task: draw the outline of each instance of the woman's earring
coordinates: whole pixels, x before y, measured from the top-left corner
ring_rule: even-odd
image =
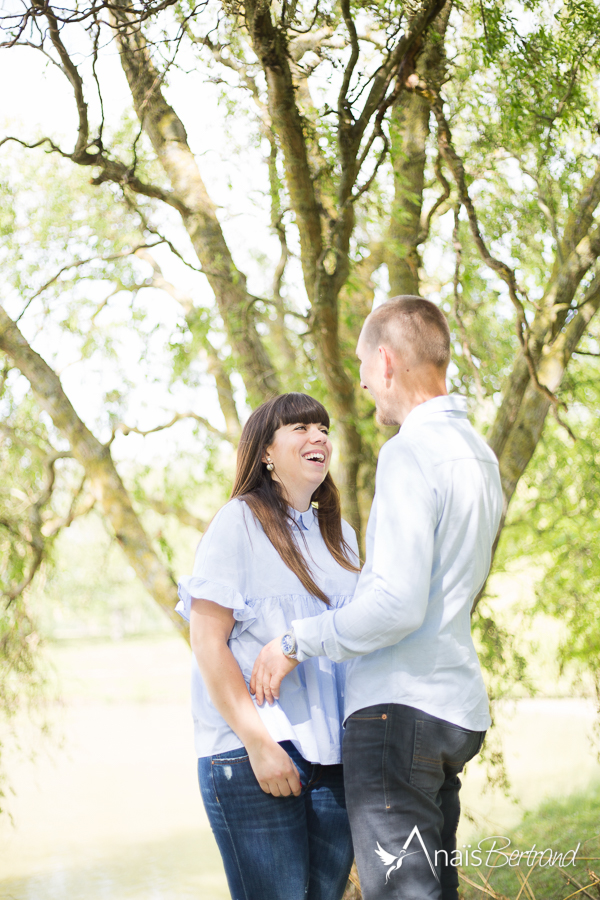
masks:
[[[270,457],[267,457],[267,460],[266,469],[270,472],[274,470],[274,465]]]

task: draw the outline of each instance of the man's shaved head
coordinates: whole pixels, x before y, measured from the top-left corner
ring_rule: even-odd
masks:
[[[361,337],[370,350],[382,345],[389,347],[400,357],[407,360],[411,365],[432,365],[444,373],[450,361],[450,331],[446,318],[439,308],[432,302],[417,296],[409,295],[401,295],[391,299],[375,309],[366,319]]]

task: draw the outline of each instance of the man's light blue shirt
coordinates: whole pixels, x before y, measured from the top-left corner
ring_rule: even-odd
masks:
[[[416,407],[409,413],[398,434],[384,445],[378,459],[375,495],[366,533],[366,561],[352,602],[332,613],[293,621],[300,659],[325,655],[334,661],[351,660],[346,677],[345,717],[364,707],[389,702],[408,705],[468,729],[483,731],[490,726],[488,699],[470,629],[470,616],[473,602],[484,583],[490,567],[492,546],[499,525],[503,502],[497,458],[468,422],[464,397],[439,396]]]

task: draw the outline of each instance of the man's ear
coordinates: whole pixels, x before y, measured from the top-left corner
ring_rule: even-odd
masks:
[[[385,379],[389,380],[392,378],[394,370],[392,355],[388,349],[383,346],[379,346],[378,351],[381,363],[383,367],[383,374]]]

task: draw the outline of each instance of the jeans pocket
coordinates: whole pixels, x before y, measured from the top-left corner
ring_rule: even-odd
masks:
[[[248,783],[257,783],[249,761],[249,755],[244,747],[239,749],[211,756],[211,777],[215,800],[220,804],[223,799],[244,790]]]
[[[415,724],[415,739],[410,778],[410,783],[416,787],[429,793],[438,793],[447,778],[456,776],[468,761],[475,756],[483,740],[481,733],[462,729],[449,723],[439,721],[417,720]]]
[[[214,754],[211,758],[211,763],[213,766],[232,765],[246,761],[250,758],[245,747],[234,750],[218,754]]]
[[[368,722],[379,721],[386,721],[388,718],[388,713],[389,709],[388,704],[380,704],[373,706],[360,709],[351,714],[346,721],[349,722],[360,722],[364,721]]]

